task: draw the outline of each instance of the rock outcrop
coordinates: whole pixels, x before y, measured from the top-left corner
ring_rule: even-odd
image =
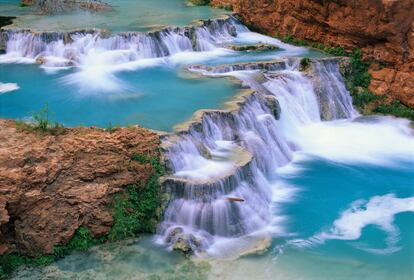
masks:
[[[358,1],[338,0],[332,1],[314,0],[211,0],[212,4],[216,6],[231,6],[242,18],[245,23],[255,26],[272,35],[291,35],[298,38],[329,45],[343,46],[349,49],[357,47],[362,49],[366,58],[378,61],[381,65],[373,65],[370,71],[373,78],[370,88],[375,94],[387,95],[400,100],[408,106],[414,107],[414,0],[374,0]]]
[[[34,256],[35,255],[52,253],[54,245],[67,243],[80,226],[86,226],[95,237],[107,234],[111,228],[113,221],[111,206],[114,194],[120,192],[128,185],[147,180],[152,172],[151,164],[142,164],[130,159],[134,154],[147,155],[158,155],[159,138],[157,134],[146,129],[137,127],[121,128],[111,132],[96,128],[83,128],[65,129],[63,134],[55,136],[17,129],[14,121],[0,120],[0,254],[16,251]]]
[[[75,9],[81,9],[90,11],[95,12],[100,12],[112,10],[112,7],[108,4],[107,4],[100,0],[41,0],[43,1],[35,0],[22,0],[20,5],[27,6],[36,6],[41,12],[46,13],[52,13],[56,12],[69,11]]]

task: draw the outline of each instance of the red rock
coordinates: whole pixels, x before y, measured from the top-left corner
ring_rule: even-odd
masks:
[[[156,154],[160,139],[154,132],[138,127],[117,129],[113,134],[97,128],[83,128],[67,129],[63,135],[55,136],[17,130],[13,121],[0,120],[0,254],[15,251],[19,251],[31,255],[52,253],[55,245],[67,243],[80,226],[86,226],[95,237],[109,233],[113,221],[110,206],[114,194],[123,190],[125,186],[141,181],[147,180],[152,171],[150,164],[142,164],[131,160],[132,154]]]
[[[413,85],[414,59],[414,0],[373,0],[357,1],[341,0],[333,1],[311,0],[212,0],[212,4],[218,6],[232,6],[245,22],[259,27],[271,35],[292,35],[297,38],[320,43],[327,45],[342,46],[351,49],[357,47],[362,49],[366,59],[374,59],[386,63],[389,76],[396,74],[393,79],[377,76],[373,80],[370,88],[374,93],[387,95],[393,98],[397,98],[407,105],[414,107],[414,89]]]

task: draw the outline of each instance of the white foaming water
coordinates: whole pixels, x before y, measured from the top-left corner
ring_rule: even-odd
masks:
[[[295,142],[301,149],[306,154],[327,159],[333,161],[348,163],[365,163],[387,165],[398,164],[398,161],[403,160],[411,161],[414,157],[414,141],[413,132],[409,127],[409,121],[390,117],[379,117],[371,120],[361,119],[356,119],[352,121],[335,121],[323,123],[314,123],[302,126],[296,130],[295,138]]]
[[[279,47],[283,49],[283,51],[282,55],[299,56],[305,54],[308,50],[308,49],[287,44],[277,39],[264,35],[254,32],[245,32],[238,35],[235,41],[236,43],[247,44],[251,44],[262,43],[272,45]]]
[[[353,108],[350,97],[344,86],[342,80],[331,63],[325,63],[326,67],[317,62],[314,66],[315,72],[315,77],[310,79],[295,71],[280,71],[276,78],[268,77],[271,79],[263,85],[276,96],[282,109],[281,117],[278,123],[287,142],[291,143],[300,153],[310,156],[324,158],[331,161],[355,163],[356,162],[387,165],[396,163],[401,160],[412,160],[414,156],[414,133],[407,120],[390,117],[380,117],[360,118]],[[302,156],[296,158],[300,161],[306,158]],[[323,118],[331,121],[321,122]],[[330,106],[328,111],[325,106]],[[319,91],[317,95],[315,88]],[[344,119],[335,120],[340,117]]]
[[[63,83],[79,86],[82,92],[119,92],[128,86],[114,76],[116,72],[125,71],[130,71],[142,68],[163,65],[176,67],[185,64],[205,62],[222,57],[234,56],[236,52],[222,47],[227,43],[242,41],[249,43],[265,42],[285,48],[285,52],[292,54],[306,51],[306,49],[293,47],[266,36],[251,32],[236,20],[231,17],[227,19],[219,19],[205,22],[204,26],[179,28],[170,28],[155,32],[143,33],[123,33],[109,36],[95,30],[66,33],[51,32],[38,34],[27,31],[4,30],[3,34],[7,41],[6,55],[0,55],[0,63],[41,63],[43,68],[49,73],[72,67],[76,68],[77,72],[64,78]]]
[[[282,212],[280,205],[292,201],[299,190],[274,179],[277,174],[290,174],[301,171],[293,163],[311,157],[321,157],[334,161],[359,161],[365,163],[386,164],[403,159],[412,159],[413,145],[412,129],[408,125],[408,121],[385,117],[359,118],[352,105],[350,97],[343,84],[337,64],[334,60],[313,63],[311,71],[307,76],[297,71],[297,63],[283,65],[285,69],[271,71],[265,74],[265,82],[259,82],[253,77],[258,75],[257,71],[232,71],[234,67],[228,66],[229,72],[219,71],[213,75],[233,75],[258,92],[248,96],[238,112],[206,112],[199,123],[194,123],[187,132],[180,134],[174,145],[170,145],[166,153],[176,177],[183,170],[192,169],[191,156],[206,157],[204,150],[215,150],[217,141],[234,141],[254,157],[248,165],[238,167],[233,176],[223,178],[224,171],[209,178],[211,184],[201,185],[195,181],[184,183],[173,183],[172,199],[167,209],[164,220],[159,229],[158,241],[174,246],[174,232],[180,228],[185,228],[185,235],[178,234],[179,238],[196,241],[190,242],[193,250],[216,256],[230,257],[229,252],[234,251],[236,256],[244,250],[249,252],[255,248],[259,250],[261,244],[265,244],[268,237],[273,234],[280,235],[288,235],[285,225],[287,219]],[[396,199],[391,201],[397,209],[403,209],[406,201]],[[278,101],[281,109],[279,120],[275,109],[274,99]],[[243,198],[244,202],[229,202],[226,197]],[[388,148],[394,143],[402,143],[398,147]],[[184,188],[184,194],[177,189]],[[238,242],[243,245],[236,249]],[[198,69],[204,73],[209,71]]]
[[[300,247],[305,246],[312,246],[318,244],[324,243],[328,240],[357,240],[361,238],[363,229],[369,225],[375,225],[387,234],[386,243],[388,247],[379,249],[370,247],[363,244],[357,244],[356,247],[369,252],[379,254],[390,254],[399,250],[398,243],[399,229],[394,223],[395,215],[405,212],[414,212],[414,197],[402,198],[398,198],[393,194],[387,194],[389,195],[371,197],[368,201],[364,200],[358,200],[352,203],[349,208],[342,213],[338,219],[334,221],[332,226],[328,231],[324,231],[315,235],[307,240],[293,240],[292,244]]]
[[[16,83],[1,83],[0,81],[0,94],[1,94],[17,90],[20,88]]]
[[[180,177],[187,178],[185,179],[201,180],[205,181],[215,177],[219,177],[221,174],[225,174],[230,172],[236,167],[233,161],[227,160],[231,155],[234,146],[233,142],[225,141],[215,141],[216,148],[212,150],[207,150],[211,158],[207,159],[195,153],[188,153],[182,156],[186,162],[184,164],[185,167],[181,170],[175,173],[175,176]],[[186,168],[191,166],[190,170]]]
[[[94,30],[64,34],[55,32],[38,34],[27,31],[19,31],[7,30],[2,32],[7,41],[6,54],[0,56],[0,63],[41,63],[48,71],[64,69],[68,67],[75,67],[79,69],[79,73],[71,75],[65,79],[66,83],[79,85],[82,90],[98,91],[118,91],[126,86],[114,77],[114,72],[134,70],[139,68],[168,63],[175,65],[181,62],[191,62],[207,60],[222,55],[227,55],[233,52],[223,50],[215,51],[225,42],[233,41],[238,32],[249,32],[246,28],[232,18],[215,20],[206,22],[204,27],[169,28],[157,32],[141,33],[123,33],[107,37],[106,35]],[[197,53],[208,52],[199,56]]]

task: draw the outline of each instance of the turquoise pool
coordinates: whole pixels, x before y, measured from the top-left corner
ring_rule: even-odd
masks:
[[[206,78],[198,79],[181,77],[175,70],[165,67],[156,67],[139,71],[118,73],[113,79],[117,81],[117,87],[107,91],[93,89],[84,89],[76,85],[68,84],[65,77],[73,71],[69,70],[51,74],[47,74],[36,65],[8,64],[0,64],[0,75],[3,83],[17,83],[21,89],[5,93],[0,95],[0,116],[4,118],[27,119],[47,105],[51,121],[58,122],[67,126],[76,126],[80,125],[106,127],[112,125],[133,125],[137,124],[157,130],[171,131],[173,126],[188,119],[197,109],[212,108],[218,108],[240,90],[238,86],[226,79],[214,78]],[[100,83],[95,80],[90,83]]]
[[[0,0],[0,15],[15,15],[20,17],[15,24],[16,27],[27,28],[29,27],[33,30],[42,31],[63,31],[92,28],[106,29],[114,32],[125,31],[144,31],[162,26],[184,26],[195,20],[214,18],[229,12],[219,9],[213,9],[207,6],[201,6],[189,7],[184,0],[160,0],[156,1],[148,0],[113,0],[105,1],[113,6],[114,10],[102,13],[93,13],[85,11],[80,11],[70,12],[53,15],[47,15],[41,16],[33,13],[30,7],[19,7],[19,0]]]

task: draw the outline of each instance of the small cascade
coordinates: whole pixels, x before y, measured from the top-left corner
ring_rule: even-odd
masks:
[[[0,61],[7,62],[28,59],[49,66],[81,66],[86,57],[98,52],[112,52],[110,55],[120,62],[136,61],[141,59],[165,57],[182,52],[197,51],[208,51],[218,47],[225,42],[232,40],[240,32],[245,32],[249,30],[232,17],[227,17],[220,19],[201,21],[193,26],[169,28],[144,33],[136,32],[129,32],[110,35],[98,30],[85,30],[65,33],[55,32],[35,33],[28,30],[1,30],[1,40],[6,46],[6,54],[0,57]]]
[[[252,63],[213,67],[193,66],[189,68],[210,75],[230,75],[239,79],[250,89],[228,105],[226,110],[210,110],[198,112],[192,121],[177,128],[177,134],[164,138],[163,147],[171,175],[164,179],[164,185],[171,197],[163,222],[158,226],[158,242],[169,244],[172,248],[199,253],[204,252],[213,256],[220,250],[220,256],[239,254],[257,248],[257,243],[268,239],[272,232],[271,197],[271,185],[277,168],[285,165],[292,160],[293,152],[301,148],[295,141],[296,132],[302,125],[319,122],[323,119],[354,116],[354,112],[351,104],[347,102],[349,96],[338,73],[338,59],[329,59],[325,61],[313,61],[311,69],[305,73],[298,71],[298,61],[277,61],[253,65]],[[238,246],[231,246],[237,242]],[[328,113],[320,113],[324,110]]]
[[[340,72],[338,61],[327,59],[322,59],[313,63],[312,71],[315,72],[313,81],[316,93],[319,100],[319,104],[321,104],[321,118],[324,120],[332,120],[346,118],[352,118],[358,115],[352,104],[352,99],[348,91],[347,91],[343,77]]]

